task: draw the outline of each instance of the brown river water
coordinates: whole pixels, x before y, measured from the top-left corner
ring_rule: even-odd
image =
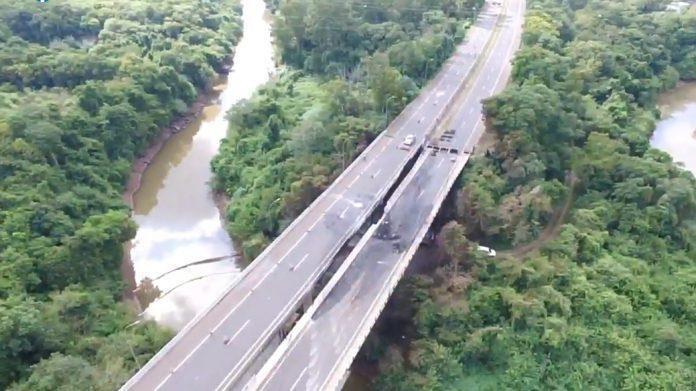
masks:
[[[226,112],[238,102],[251,96],[258,87],[268,81],[275,70],[270,23],[263,0],[242,0],[244,28],[243,36],[237,47],[231,72],[215,89],[210,101],[199,116],[180,132],[174,135],[154,158],[142,177],[141,186],[133,198],[133,217],[139,226],[130,254],[137,282],[146,277],[154,278],[167,271],[196,261],[235,253],[234,246],[225,228],[209,185],[212,176],[210,164],[227,129]],[[181,328],[200,311],[209,306],[239,275],[243,266],[232,259],[219,262],[189,267],[172,273],[154,282],[162,292],[170,292],[153,302],[144,312],[147,317],[176,330]],[[696,175],[696,82],[682,84],[661,96],[659,104],[663,116],[651,139],[651,145],[668,153]],[[369,380],[353,374],[343,390],[365,390]]]
[[[670,154],[675,162],[683,164],[684,168],[690,171],[696,175],[696,82],[682,83],[673,90],[667,92],[660,97],[658,104],[662,114],[662,120],[659,121],[651,139],[651,145]]]
[[[243,36],[238,44],[230,73],[215,89],[210,101],[198,117],[168,141],[154,158],[143,175],[141,185],[133,199],[133,217],[139,226],[130,254],[137,282],[146,277],[153,279],[163,273],[180,266],[205,259],[233,254],[235,250],[220,215],[209,184],[211,180],[210,161],[216,155],[221,139],[226,135],[227,127],[226,112],[239,101],[250,97],[258,87],[268,81],[275,69],[270,24],[263,0],[242,0],[244,28]],[[238,276],[243,266],[232,260],[188,267],[156,280],[154,284],[163,292],[168,292],[145,309],[145,316],[176,330],[181,328],[200,311],[209,306]]]

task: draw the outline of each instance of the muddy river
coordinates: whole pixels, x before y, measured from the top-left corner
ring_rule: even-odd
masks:
[[[217,85],[208,104],[196,120],[169,140],[155,157],[143,175],[140,189],[135,194],[133,216],[139,227],[130,252],[137,282],[146,277],[153,279],[174,268],[204,259],[234,254],[234,247],[225,229],[209,185],[211,179],[210,162],[217,152],[221,139],[225,136],[228,124],[224,114],[236,103],[250,96],[258,87],[266,82],[274,71],[274,65],[270,23],[263,0],[242,0],[244,31],[235,53],[233,66],[228,76]],[[195,314],[208,306],[240,274],[241,266],[232,258],[224,261],[185,268],[155,280],[155,284],[164,294],[145,310],[146,316],[177,330],[184,326]]]
[[[661,96],[658,104],[662,114],[662,119],[659,123],[651,139],[651,145],[670,154],[676,162],[682,163],[684,167],[696,175],[696,82],[682,84]]]

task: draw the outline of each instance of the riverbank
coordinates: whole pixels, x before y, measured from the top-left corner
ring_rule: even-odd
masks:
[[[696,175],[696,81],[690,82],[681,82],[674,88],[662,94],[658,100],[658,107],[661,113],[661,119],[657,124],[650,140],[652,146],[669,154],[675,162],[679,164]]]
[[[218,211],[223,226],[229,235],[235,249],[242,249],[242,243],[235,238],[228,228],[229,220],[227,216],[227,212],[231,199],[224,191],[212,189],[213,201]],[[269,80],[264,84],[266,85],[274,80],[277,80],[277,76],[283,72],[284,66],[279,48],[276,44],[271,33],[270,42],[272,50],[273,71],[269,76]],[[262,19],[269,27],[273,32],[273,26],[275,11],[272,7],[271,2],[264,1],[267,7]],[[243,251],[237,251],[236,254],[238,263],[242,265],[246,268],[253,260],[245,256]]]
[[[134,277],[121,273],[123,243],[134,235],[135,225],[122,198],[133,167],[168,124],[181,118],[215,76],[240,37],[242,21],[237,0],[208,1],[166,0],[156,2],[95,0],[60,2],[3,2],[0,8],[3,69],[0,78],[0,178],[2,182],[0,254],[2,261],[3,308],[1,346],[14,348],[2,349],[0,389],[35,390],[40,388],[74,390],[116,390],[172,337],[173,333],[150,322],[133,323],[140,318],[121,297],[133,297],[125,286],[134,284]],[[37,22],[48,30],[26,20],[26,15],[37,15]],[[136,280],[140,280],[138,257],[134,257]],[[144,173],[145,189],[150,175]],[[134,194],[135,205],[142,190]]]
[[[197,118],[201,114],[204,107],[211,103],[210,90],[199,93],[200,94],[196,101],[191,105],[186,113],[172,121],[172,123],[166,127],[162,128],[158,136],[151,144],[142,156],[138,158],[134,161],[130,175],[123,194],[123,200],[131,209],[134,207],[133,198],[136,192],[141,188],[143,175],[153,160],[171,138],[182,130]]]
[[[227,112],[239,102],[248,99],[258,87],[266,83],[275,69],[272,54],[270,27],[262,0],[241,0],[243,31],[235,49],[233,63],[227,77],[218,79],[213,91],[202,94],[184,117],[164,130],[135,164],[124,201],[132,206],[132,219],[139,225],[136,234],[130,244],[124,275],[133,284],[149,278],[163,294],[144,309],[145,317],[176,330],[182,327],[233,282],[245,266],[234,256],[238,250],[225,228],[224,215],[220,213],[220,207],[228,202],[212,192],[210,162],[218,153],[221,141],[228,134]],[[202,264],[198,261],[214,258],[222,261]]]
[[[198,97],[185,113],[177,117],[167,126],[161,129],[158,135],[142,155],[134,161],[127,183],[122,194],[122,198],[131,211],[131,216],[133,215],[134,201],[134,196],[142,186],[143,175],[157,155],[166,145],[170,139],[191,124],[196,118],[200,116],[204,108],[212,103],[216,98],[213,87],[228,74],[233,64],[234,49],[223,68],[223,72],[218,74],[218,78],[213,82],[210,89],[199,92]],[[144,308],[137,298],[134,292],[138,285],[131,257],[131,251],[133,247],[132,240],[123,244],[123,255],[120,270],[122,276],[127,285],[124,289],[122,296],[124,301],[132,302],[138,312],[142,312]]]

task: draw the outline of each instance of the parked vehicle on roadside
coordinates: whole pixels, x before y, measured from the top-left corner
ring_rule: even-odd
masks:
[[[497,253],[496,252],[494,249],[484,246],[480,246],[480,244],[477,249],[485,254],[490,257],[495,257]]]

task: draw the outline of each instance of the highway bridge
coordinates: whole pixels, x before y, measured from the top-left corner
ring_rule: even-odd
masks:
[[[242,387],[253,376],[275,350],[298,309],[309,307],[312,291],[341,247],[353,236],[383,200],[390,189],[404,173],[404,168],[416,158],[420,148],[399,149],[404,136],[414,134],[419,144],[440,125],[454,104],[470,94],[462,91],[476,68],[476,80],[489,78],[490,71],[474,65],[482,63],[509,64],[509,57],[494,58],[503,39],[492,40],[493,35],[506,27],[497,26],[503,7],[488,3],[463,42],[437,75],[388,127],[270,246],[245,269],[240,279],[207,309],[199,314],[132,378],[123,386],[123,390],[218,390]],[[432,165],[418,161],[420,167]],[[448,168],[454,163],[446,159]],[[479,116],[480,107],[473,113]]]
[[[275,391],[296,390],[337,390],[342,386],[354,358],[378,317],[437,213],[441,204],[469,158],[469,152],[477,142],[484,128],[481,117],[481,100],[493,95],[504,87],[510,73],[510,60],[520,42],[524,0],[509,0],[499,33],[488,57],[474,71],[465,94],[439,128],[442,137],[434,145],[427,145],[414,167],[391,198],[380,221],[371,227],[302,318],[252,381],[246,385],[246,389]]]

